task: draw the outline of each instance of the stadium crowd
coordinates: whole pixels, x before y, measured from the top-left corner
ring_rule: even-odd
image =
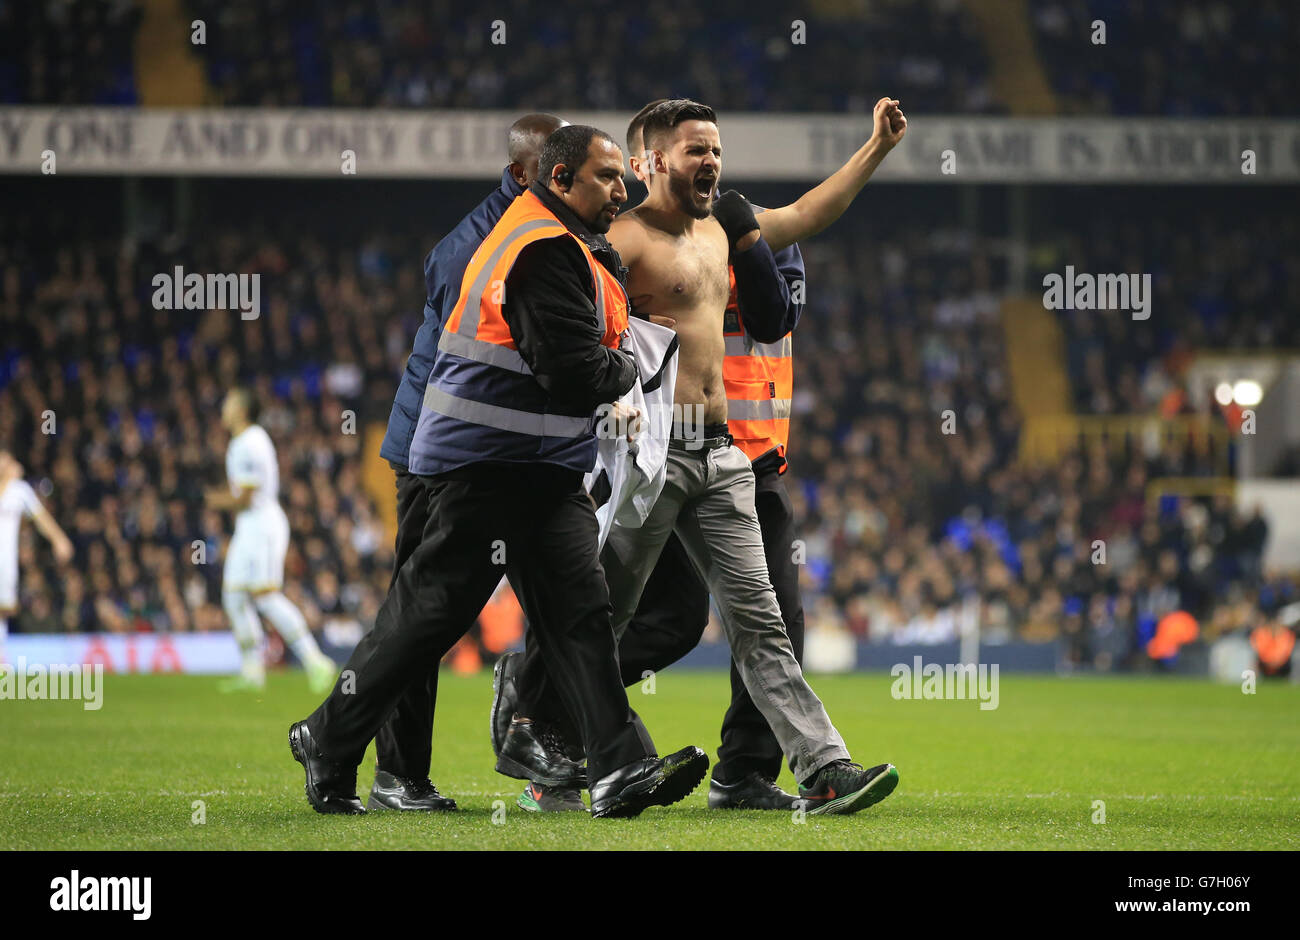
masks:
[[[107,2],[87,2],[83,0],[52,0],[41,3],[0,3],[0,102],[57,105],[133,105],[139,103],[134,74],[133,40],[141,18],[141,5],[135,0],[111,0]]]
[[[288,4],[263,0],[186,0],[184,22],[204,21],[206,40],[192,49],[201,59],[216,103],[229,106],[558,109],[635,109],[654,97],[689,95],[721,111],[866,111],[885,87],[914,113],[1007,113],[1011,107],[994,86],[988,53],[971,11],[958,0],[887,0],[883,2],[814,4],[807,10],[729,0],[708,4],[635,4],[596,0],[582,7],[590,16],[555,17],[550,8],[512,0],[490,11],[454,0],[333,3],[317,0]],[[1287,78],[1292,51],[1300,45],[1300,18],[1292,5],[1276,0],[1237,7],[1223,0],[1185,0],[1176,4],[1122,0],[1031,0],[1027,13],[1036,53],[1064,114],[1292,116],[1298,107]],[[138,104],[132,47],[144,13],[138,0],[59,0],[41,4],[0,4],[0,102],[50,104]],[[505,24],[504,36],[492,41],[496,22]],[[793,40],[801,22],[803,44]]]
[[[1294,5],[1281,0],[1265,0],[1245,5],[1219,0],[1180,0],[1176,4],[1154,0],[1030,0],[1030,14],[1039,55],[1055,91],[1062,114],[1195,116],[1212,115],[1271,117],[1297,114],[1297,102],[1288,76],[1294,49],[1300,44],[1300,18]]]
[[[684,95],[706,101],[719,110],[869,110],[885,84],[914,111],[984,112],[995,109],[984,52],[968,12],[949,0],[876,3],[840,17],[816,7],[793,14],[781,7],[729,0],[707,4],[632,4],[603,0],[584,4],[581,15],[556,17],[552,8],[511,0],[488,11],[465,3],[394,0],[372,4],[296,3],[290,11],[253,0],[188,0],[194,15],[214,24],[205,54],[210,82],[225,105],[553,109],[559,101],[571,108],[636,110],[650,98]],[[863,60],[865,48],[880,53]]]
[[[293,531],[286,590],[316,628],[332,618],[369,622],[387,589],[392,547],[360,482],[367,374],[390,379],[392,361],[405,353],[384,338],[380,325],[395,320],[396,293],[416,294],[411,280],[368,266],[375,254],[365,247],[338,255],[303,237],[249,237],[232,232],[169,250],[110,239],[70,241],[48,258],[34,252],[34,245],[61,242],[31,231],[0,243],[3,296],[0,307],[0,439],[9,443],[77,547],[77,562],[60,572],[28,530],[20,554],[24,607],[19,630],[202,630],[226,627],[219,601],[222,549],[232,522],[203,508],[202,491],[225,482],[226,434],[216,420],[222,395],[235,384],[252,383],[265,407],[261,420],[276,444],[281,465],[281,498]],[[171,271],[175,263],[196,270],[256,271],[267,286],[259,319],[243,321],[237,312],[155,310],[151,303],[153,273]]]
[[[861,234],[862,241],[829,238],[806,246],[812,301],[797,334],[792,470],[794,498],[808,546],[804,585],[810,626],[847,629],[860,636],[891,642],[943,642],[957,639],[965,617],[978,613],[986,641],[1053,638],[1063,628],[1078,659],[1110,667],[1133,657],[1163,615],[1185,609],[1214,632],[1250,625],[1255,605],[1271,612],[1299,595],[1294,581],[1269,576],[1260,565],[1268,528],[1258,513],[1238,513],[1224,498],[1147,503],[1146,483],[1157,477],[1213,477],[1222,468],[1193,437],[1171,437],[1154,449],[1134,440],[1117,449],[1079,444],[1054,465],[1018,462],[1021,421],[1011,400],[997,301],[1006,283],[985,242],[958,231],[913,228],[901,234]],[[1168,244],[1150,240],[1145,251],[1154,259]],[[954,418],[946,434],[943,413],[950,408]],[[1134,397],[1132,412],[1151,412]],[[1177,290],[1198,291],[1195,280]]]
[[[1224,204],[1211,211],[1191,205],[1127,206],[1113,193],[1088,197],[1105,208],[1095,214],[1069,213],[1070,224],[1057,224],[1033,246],[1031,284],[1041,284],[1045,273],[1062,273],[1069,264],[1078,272],[1132,272],[1152,275],[1149,319],[1138,321],[1121,311],[1061,310],[1059,316],[1065,332],[1068,367],[1079,413],[1108,414],[1156,411],[1165,405],[1175,412],[1202,409],[1206,403],[1181,403],[1179,375],[1194,349],[1224,350],[1300,349],[1300,321],[1281,312],[1300,306],[1300,260],[1290,248],[1300,239],[1300,224],[1288,205],[1251,202],[1248,213],[1234,213]]]
[[[397,222],[369,235],[299,226],[208,228],[201,239],[61,237],[31,217],[6,224],[0,245],[0,432],[77,546],[77,562],[62,571],[30,530],[22,545],[22,630],[209,630],[225,626],[218,602],[221,552],[230,522],[202,509],[201,490],[223,479],[224,433],[215,421],[219,398],[233,383],[253,381],[281,461],[282,497],[294,531],[285,590],[317,629],[331,620],[368,624],[385,592],[393,553],[360,469],[365,427],[384,420],[422,307],[418,263],[437,236]],[[798,331],[790,487],[806,552],[803,580],[809,625],[892,643],[951,641],[977,608],[987,641],[1065,637],[1079,660],[1116,666],[1133,656],[1162,614],[1183,608],[1216,630],[1249,625],[1257,605],[1267,612],[1296,597],[1296,585],[1260,569],[1267,527],[1259,516],[1239,514],[1222,499],[1148,504],[1144,485],[1155,476],[1213,476],[1218,467],[1190,441],[1168,440],[1162,448],[1075,449],[1054,465],[1018,461],[1022,426],[1012,399],[998,309],[1009,275],[996,243],[922,213],[903,224],[887,212],[870,215],[805,245],[810,301]],[[151,278],[178,265],[192,271],[260,272],[263,314],[246,322],[236,312],[153,310]],[[1148,253],[1135,262],[1151,268],[1158,257],[1204,257],[1205,247],[1153,222],[1132,234]],[[1203,285],[1179,278],[1167,302],[1193,302]],[[1241,223],[1245,236],[1202,227],[1205,239],[1250,237],[1266,219]],[[1094,559],[1098,539],[1107,545],[1104,565]],[[1053,249],[1066,256],[1077,247],[1067,239]],[[35,250],[41,243],[62,245],[50,256]]]

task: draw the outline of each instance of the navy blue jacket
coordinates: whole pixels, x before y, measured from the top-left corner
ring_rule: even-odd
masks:
[[[381,456],[398,469],[408,468],[410,450],[444,321],[453,311],[458,300],[464,274],[474,253],[515,199],[524,192],[507,169],[503,173],[500,187],[492,192],[434,247],[425,260],[426,299],[423,322],[416,335],[391,411],[386,434],[381,449]]]
[[[767,343],[776,342],[794,330],[803,311],[804,303],[794,301],[795,282],[803,283],[805,276],[804,263],[797,242],[774,253],[762,237],[749,249],[731,256],[731,263],[736,276],[737,300],[745,332],[758,342]],[[799,295],[806,298],[806,289],[799,289]]]

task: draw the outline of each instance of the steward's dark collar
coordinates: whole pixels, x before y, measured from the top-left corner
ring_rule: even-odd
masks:
[[[570,232],[582,240],[593,251],[611,249],[604,236],[592,232],[588,226],[556,195],[538,181],[534,181],[528,186],[528,191],[534,194],[542,203],[549,210],[563,223]]]

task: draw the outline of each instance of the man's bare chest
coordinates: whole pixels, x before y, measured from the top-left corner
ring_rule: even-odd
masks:
[[[712,239],[692,238],[659,238],[645,251],[629,277],[629,294],[645,298],[652,312],[666,313],[670,310],[696,309],[721,315],[729,290],[725,244],[714,244]]]

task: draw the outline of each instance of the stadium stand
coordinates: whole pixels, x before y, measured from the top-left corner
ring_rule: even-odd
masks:
[[[1177,3],[1119,0],[1031,0],[1030,12],[1041,60],[1047,67],[1063,113],[1106,115],[1170,115],[1278,116],[1298,114],[1290,63],[1300,39],[1300,20],[1291,4],[1271,0],[1239,6],[1222,0],[1181,0]],[[1093,42],[1097,21],[1105,23],[1105,44]]]
[[[578,25],[558,20],[536,4],[513,0],[486,14],[471,4],[393,0],[372,4],[189,0],[177,23],[205,22],[205,43],[193,47],[205,64],[209,100],[191,103],[234,106],[554,109],[558,107],[637,109],[650,98],[685,94],[708,101],[720,110],[869,110],[885,84],[917,111],[982,113],[1005,110],[994,98],[976,24],[960,4],[938,0],[878,3],[865,7],[823,3],[802,14],[803,32],[821,37],[816,47],[792,43],[794,15],[772,6],[756,19],[754,3],[730,0],[704,6],[638,5],[599,0],[591,5],[598,14]],[[135,104],[138,100],[133,71],[133,42],[147,12],[140,3],[119,2],[0,6],[0,36],[11,37],[0,67],[0,101],[59,104]],[[491,42],[492,23],[506,23],[505,44]],[[613,62],[635,39],[635,62]],[[35,45],[18,42],[23,34],[41,37]]]
[[[207,80],[190,103],[234,106],[546,109],[636,109],[652,98],[685,94],[727,111],[866,111],[884,87],[916,113],[1051,113],[1102,115],[1296,115],[1289,62],[1300,41],[1300,19],[1286,2],[1268,0],[1240,9],[1222,0],[1189,0],[1175,4],[1121,0],[1030,0],[1024,5],[974,7],[952,0],[818,3],[796,15],[776,6],[726,0],[706,6],[595,2],[598,15],[580,25],[557,21],[536,4],[512,0],[486,13],[470,4],[400,0],[344,5],[315,0],[291,4],[251,0],[176,0],[153,7],[130,0],[64,2],[0,5],[0,102],[91,105],[142,103],[135,72],[154,55],[176,56],[142,35],[150,21],[184,31],[196,19],[205,23],[204,43],[194,46]],[[996,81],[995,55],[1011,55],[1015,83]],[[1042,72],[1050,84],[1025,101],[1025,76]],[[791,43],[796,21],[819,40],[814,46]],[[635,56],[612,67],[611,54],[635,45]],[[1021,49],[1003,41],[1023,28],[1029,37]],[[506,24],[504,44],[491,41],[496,21]],[[1105,23],[1106,43],[1094,42],[1097,21]],[[168,59],[173,76],[181,63]]]
[[[218,183],[208,202],[226,205],[198,240],[165,235],[141,241],[76,230],[67,219],[30,214],[7,222],[1,244],[0,440],[11,441],[77,545],[80,574],[59,575],[45,545],[28,533],[23,544],[23,630],[201,630],[222,628],[217,589],[226,522],[201,510],[201,488],[220,479],[226,435],[215,425],[215,407],[225,387],[251,378],[268,405],[265,421],[280,448],[284,499],[294,532],[287,588],[317,628],[332,617],[368,623],[386,587],[392,552],[380,505],[364,484],[362,436],[341,432],[345,412],[355,412],[358,428],[384,419],[422,305],[418,263],[438,235],[391,209],[368,230],[316,224],[305,208],[292,226],[277,221],[287,204],[311,204],[309,183],[272,196]],[[891,191],[872,213],[806,245],[810,304],[796,336],[796,377],[790,486],[807,552],[803,586],[810,624],[884,643],[930,643],[954,640],[971,605],[978,604],[986,641],[1062,638],[1075,661],[1116,668],[1135,658],[1163,615],[1185,609],[1212,630],[1251,626],[1260,615],[1296,598],[1297,584],[1261,569],[1267,526],[1259,516],[1237,513],[1224,496],[1151,502],[1146,485],[1156,477],[1215,477],[1223,469],[1193,437],[1170,436],[1155,451],[1131,441],[1118,449],[1080,438],[1049,461],[1021,459],[1024,424],[1012,392],[999,308],[1010,284],[1002,242],[952,223],[946,198]],[[189,269],[263,272],[263,315],[250,323],[227,311],[155,311],[150,304],[150,278],[179,264]],[[1186,255],[1185,237],[1259,241],[1275,218],[1245,216],[1229,231],[1209,207],[1197,227],[1179,228],[1156,216],[1132,218],[1113,249],[1142,268]],[[1083,385],[1085,405],[1105,388],[1143,388],[1165,350],[1137,344],[1117,372]],[[417,202],[440,232],[474,197],[463,183],[426,186]],[[1278,337],[1293,329],[1279,309],[1262,302],[1242,314]],[[1103,331],[1074,316],[1068,330],[1086,329],[1103,348],[1082,358],[1112,364]],[[1069,232],[1035,261],[1048,268],[1075,249]],[[1178,278],[1179,289],[1159,302],[1195,304],[1197,283]],[[57,436],[38,431],[47,408],[59,417]],[[1107,565],[1091,562],[1093,539],[1107,541]],[[189,564],[196,536],[213,564]],[[63,245],[50,256],[32,251],[36,243]],[[948,408],[955,433],[943,433]]]
[[[1133,661],[1167,613],[1186,609],[1212,634],[1253,625],[1297,598],[1298,583],[1263,566],[1268,523],[1226,496],[1237,453],[1227,438],[1233,416],[1188,395],[1183,373],[1192,349],[1300,349],[1296,214],[1283,202],[1237,211],[1238,189],[1197,188],[1188,199],[1121,186],[1038,188],[1023,276],[1012,274],[1007,219],[955,222],[951,188],[879,188],[830,233],[805,246],[811,290],[797,349],[790,485],[806,546],[805,599],[810,624],[885,643],[951,641],[977,604],[986,640],[1064,638],[1068,661],[1111,667]],[[220,476],[225,437],[214,422],[218,396],[236,380],[256,383],[282,460],[283,496],[293,529],[288,591],[317,629],[333,616],[368,623],[385,592],[392,552],[381,466],[368,462],[363,429],[383,420],[421,311],[420,259],[487,185],[440,182],[370,201],[311,186],[187,180],[206,208],[201,225],[154,217],[126,219],[106,181],[66,191],[48,214],[39,194],[0,218],[0,443],[12,446],[77,545],[78,571],[63,574],[29,531],[22,542],[23,608],[14,630],[211,630],[225,626],[216,598],[226,521],[201,511],[199,493]],[[950,0],[814,3],[803,22],[807,32],[833,36],[806,62],[786,11],[736,0],[701,6],[596,2],[598,27],[558,22],[537,5],[511,0],[491,15],[506,23],[506,46],[494,45],[480,10],[447,1],[351,4],[181,0],[170,3],[0,4],[0,101],[49,105],[139,103],[161,74],[142,35],[162,22],[207,24],[187,93],[209,106],[634,110],[657,95],[690,94],[727,111],[865,111],[883,88],[915,114],[1295,115],[1287,58],[1300,43],[1300,18],[1287,3],[1264,0],[1248,15],[1220,0],[1167,4],[1113,0],[1025,0],[991,16]],[[1012,299],[1068,264],[1080,270],[1151,272],[1159,318],[1139,324],[1116,314],[1065,310],[1018,321]],[[174,313],[150,308],[149,277],[179,264],[190,270],[260,271],[266,284],[260,321],[240,324],[228,312]],[[998,76],[1010,56],[1015,74],[1045,75],[1031,102],[1013,100]],[[1203,481],[1195,496],[1165,494],[1159,480]],[[1011,15],[1028,40],[992,43]],[[1050,392],[1025,375],[1026,361],[1060,381]],[[1155,440],[1135,430],[1153,413],[1169,420]],[[45,411],[57,415],[58,434],[40,433]],[[1277,467],[1295,473],[1300,451],[1289,451]],[[357,415],[357,435],[340,432],[345,412]],[[1094,541],[1107,543],[1107,564],[1092,562]],[[188,562],[197,537],[210,564]],[[1093,43],[1094,20],[1105,21],[1107,43]],[[607,64],[635,36],[635,56]]]
[[[71,105],[133,105],[139,103],[134,79],[133,38],[140,21],[140,4],[129,0],[106,2],[67,2],[0,4],[0,102]]]
[[[391,280],[397,255],[378,239],[343,254],[297,237],[248,237],[230,230],[193,246],[143,246],[112,239],[63,240],[64,248],[47,258],[4,240],[3,363],[0,367],[0,439],[23,442],[16,450],[32,477],[47,480],[49,508],[65,522],[86,566],[63,581],[28,536],[22,549],[23,593],[32,603],[17,628],[68,630],[180,630],[225,628],[219,604],[220,547],[228,536],[229,521],[202,509],[201,490],[224,480],[225,434],[215,420],[221,397],[235,383],[252,382],[266,406],[263,418],[281,457],[282,495],[295,537],[287,566],[290,596],[304,606],[315,626],[334,615],[371,620],[391,574],[391,544],[360,482],[360,438],[342,433],[349,411],[362,410],[367,378],[390,377],[392,359],[405,355],[401,344],[379,326],[397,320]],[[235,271],[255,267],[274,287],[263,296],[264,312],[256,322],[222,310],[195,314],[151,309],[148,285],[153,272],[210,262]],[[57,434],[41,434],[42,413],[55,414]],[[208,564],[192,564],[195,550],[204,551]]]

